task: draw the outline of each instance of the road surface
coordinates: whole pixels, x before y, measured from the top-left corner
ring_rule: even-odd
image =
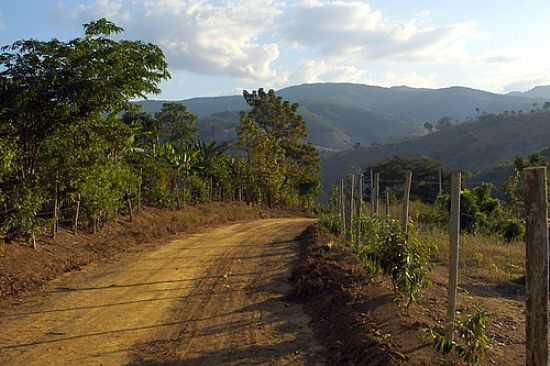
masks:
[[[146,365],[150,366],[201,365],[323,365],[323,349],[314,339],[307,318],[299,305],[286,302],[285,297],[289,290],[288,278],[292,262],[297,257],[297,245],[294,240],[312,221],[307,219],[270,219],[211,228],[203,233],[179,236],[169,242],[137,254],[130,254],[117,263],[87,266],[82,272],[69,274],[51,282],[45,292],[25,298],[21,304],[0,310],[0,365]]]

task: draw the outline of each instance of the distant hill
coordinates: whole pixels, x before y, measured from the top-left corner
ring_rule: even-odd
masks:
[[[507,95],[518,97],[527,97],[541,99],[550,99],[550,86],[537,86],[525,92],[511,92]]]
[[[469,183],[473,185],[477,185],[483,182],[489,182],[494,184],[497,189],[501,188],[509,177],[513,174],[515,169],[513,161],[507,161],[501,163],[494,167],[480,171],[469,179]],[[530,152],[529,154],[536,153],[540,152],[544,157],[548,161],[550,161],[550,147],[548,147],[543,150],[535,150]],[[550,142],[549,142],[547,146],[550,146]]]
[[[378,147],[364,148],[326,155],[322,159],[322,179],[325,190],[335,183],[338,178],[351,172],[354,167],[366,167],[393,156],[410,157],[428,157],[444,162],[449,168],[459,168],[475,172],[483,172],[488,173],[496,166],[511,160],[518,155],[527,155],[550,146],[550,111],[538,111],[533,113],[515,114],[487,115],[480,117],[479,121],[465,123],[441,131],[400,143],[383,145]],[[508,168],[505,163],[501,168],[495,169],[491,174],[496,175],[495,179],[499,179],[506,174]]]
[[[501,95],[473,89],[458,87],[439,89],[422,89],[406,87],[395,87],[389,88],[347,83],[318,83],[294,86],[278,90],[277,94],[287,100],[299,103],[308,128],[310,142],[316,145],[323,151],[342,150],[348,149],[359,143],[362,147],[401,140],[425,134],[423,126],[424,122],[433,122],[446,115],[456,122],[472,119],[484,112],[491,113],[509,110],[521,110],[528,111],[532,108],[533,100],[530,96]],[[196,98],[180,101],[185,104],[190,111],[198,116],[201,138],[208,140],[230,139],[235,137],[235,129],[238,125],[238,112],[248,108],[242,96]],[[140,102],[146,112],[158,112],[165,101],[149,100]]]

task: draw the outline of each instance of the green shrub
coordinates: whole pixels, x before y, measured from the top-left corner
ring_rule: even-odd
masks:
[[[501,233],[506,241],[510,242],[524,239],[525,231],[525,226],[523,222],[519,220],[515,219],[509,219],[503,224],[501,229]]]
[[[476,306],[472,312],[467,315],[462,319],[456,320],[454,326],[453,339],[452,339],[440,332],[428,328],[427,332],[434,342],[434,347],[439,353],[446,354],[455,351],[461,360],[469,364],[478,365],[483,362],[487,355],[488,350],[490,346],[490,338],[486,333],[486,329],[489,323],[489,317],[486,311]]]
[[[34,234],[42,220],[37,216],[40,209],[43,205],[45,201],[42,190],[41,192],[32,182],[28,185],[23,184],[14,188],[10,193],[10,198],[8,209],[11,212],[3,223],[2,228],[6,233],[6,239],[10,240],[14,239],[18,236],[23,236],[28,237]]]
[[[362,218],[363,229],[362,236],[365,241],[356,249],[356,253],[367,270],[372,271],[373,267],[389,277],[392,282],[397,299],[403,302],[406,311],[417,300],[421,289],[429,284],[429,274],[432,268],[431,257],[434,250],[433,245],[422,242],[414,235],[414,227],[409,224],[409,234],[407,238],[399,222],[395,220],[383,221],[378,219]]]
[[[335,214],[331,212],[320,212],[319,215],[319,222],[321,226],[325,228],[330,232],[334,234],[337,234],[341,232],[341,224],[339,215]]]

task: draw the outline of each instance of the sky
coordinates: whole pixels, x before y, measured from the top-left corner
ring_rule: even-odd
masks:
[[[123,38],[144,40],[160,45],[166,56],[173,79],[162,84],[162,93],[154,98],[175,100],[193,97],[238,94],[242,89],[269,88],[279,89],[291,85],[316,82],[350,82],[384,86],[402,86],[436,88],[452,86],[463,86],[501,93],[527,90],[534,86],[550,84],[550,0],[381,0],[149,0],[0,0],[0,44],[5,45],[20,39],[34,38],[44,40],[55,38],[66,40],[82,36],[82,24],[104,17],[124,28]]]

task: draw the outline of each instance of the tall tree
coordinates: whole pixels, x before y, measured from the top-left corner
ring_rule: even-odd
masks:
[[[274,91],[270,90],[266,93],[262,88],[251,93],[244,91],[244,98],[251,108],[249,112],[241,112],[239,135],[241,146],[246,149],[248,158],[256,177],[261,180],[260,185],[267,202],[271,206],[281,203],[286,204],[296,203],[304,196],[316,195],[319,187],[319,161],[318,152],[310,145],[305,142],[307,135],[306,127],[303,118],[298,112],[298,104],[292,104],[277,96]]]
[[[4,121],[2,136],[16,143],[18,169],[14,170],[11,183],[2,189],[11,195],[9,202],[20,215],[13,220],[12,229],[17,230],[17,221],[25,222],[26,231],[42,203],[45,193],[37,188],[48,186],[40,181],[46,177],[38,163],[45,153],[48,139],[63,129],[74,125],[91,123],[93,129],[97,122],[109,124],[118,113],[128,108],[130,99],[159,92],[159,81],[169,78],[163,53],[158,46],[137,41],[113,40],[112,37],[124,30],[104,18],[84,25],[84,36],[65,42],[54,39],[50,41],[22,40],[2,48],[0,56],[0,121]]]

